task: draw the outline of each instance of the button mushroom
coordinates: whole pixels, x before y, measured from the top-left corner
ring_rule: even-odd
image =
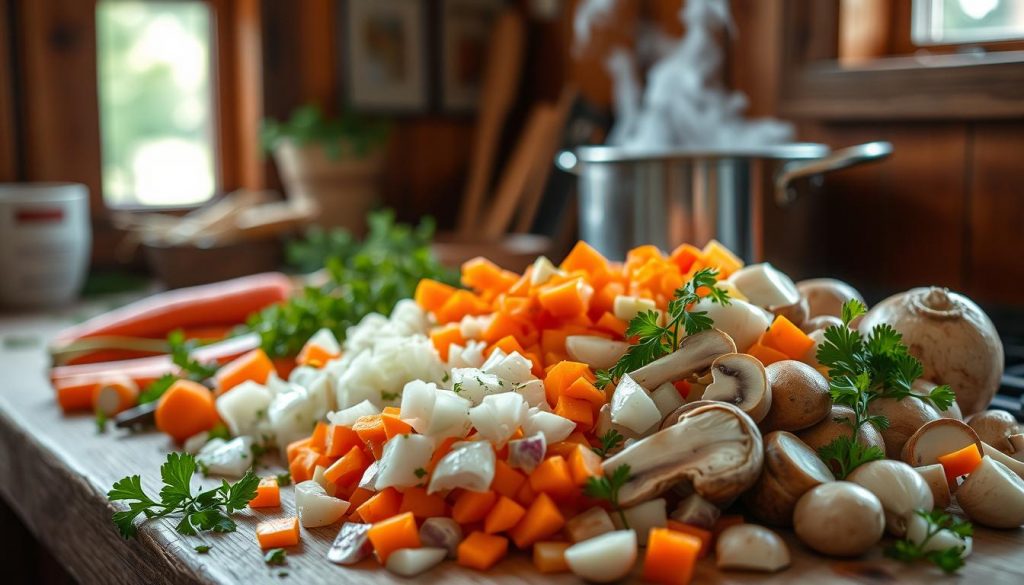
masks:
[[[868,406],[868,413],[873,416],[884,416],[889,422],[888,427],[880,431],[884,441],[887,458],[899,459],[904,445],[911,436],[926,423],[941,418],[939,412],[931,405],[913,397],[907,397],[900,400],[893,398],[878,398],[870,402]]]
[[[862,331],[867,331],[879,324],[887,323],[900,333],[911,354],[920,360],[924,368],[923,378],[939,384],[950,384],[964,415],[970,415],[987,408],[999,386],[1004,365],[1004,355],[1002,343],[990,319],[975,303],[965,296],[937,287],[922,287],[892,296],[880,303],[865,315],[860,326]]]
[[[698,494],[691,494],[681,500],[670,516],[672,520],[710,530],[720,517],[721,511],[718,507],[706,500]]]
[[[982,441],[981,446],[983,455],[988,456],[1005,466],[1021,478],[1024,478],[1024,463],[1000,451],[994,447]]]
[[[716,566],[721,569],[732,569],[775,572],[790,566],[790,554],[787,546],[780,536],[768,528],[752,524],[740,524],[731,526],[723,531],[716,539]]]
[[[764,436],[765,455],[762,473],[754,487],[744,497],[744,502],[753,515],[766,523],[779,526],[788,526],[792,523],[794,510],[798,501],[806,492],[823,483],[834,481],[834,476],[817,454],[792,434],[784,431],[775,431]]]
[[[907,440],[900,457],[903,461],[914,467],[918,467],[938,463],[938,457],[961,449],[973,443],[981,450],[982,445],[977,435],[972,428],[960,421],[952,419],[937,419],[924,425]]]
[[[823,420],[830,413],[832,404],[828,382],[821,373],[805,363],[793,360],[785,360],[768,365],[765,369],[771,391],[772,401],[771,408],[765,418],[759,422],[763,431],[783,430],[793,432],[810,427]]]
[[[807,319],[800,326],[803,331],[809,334],[818,330],[824,330],[833,326],[842,326],[843,322],[839,317],[830,315],[818,315],[818,316]]]
[[[760,422],[767,414],[772,404],[772,396],[768,383],[765,368],[758,359],[747,354],[732,353],[721,356],[714,361],[711,367],[713,381],[704,391],[702,399],[731,403],[740,408],[756,422]]]
[[[619,491],[619,504],[628,507],[660,495],[682,481],[692,484],[693,491],[712,503],[721,504],[729,502],[752,486],[760,473],[763,460],[763,450],[761,436],[754,422],[738,408],[730,404],[713,402],[700,402],[693,408],[680,415],[677,423],[636,442],[603,462],[603,470],[607,476],[623,464],[630,467],[630,477]]]
[[[956,497],[958,503],[970,519],[979,524],[993,528],[1015,528],[1024,524],[1024,480],[998,461],[989,456],[984,456],[979,464],[967,477],[957,490]]]
[[[736,345],[728,335],[716,329],[713,329],[685,337],[677,350],[657,360],[630,373],[631,378],[648,390],[653,390],[662,384],[684,379],[694,374],[708,369],[716,358],[724,354],[736,352]]]
[[[886,530],[895,537],[902,537],[906,533],[908,524],[918,510],[932,510],[934,502],[932,492],[925,480],[911,467],[903,462],[891,460],[877,460],[860,465],[848,476],[847,480],[862,486],[874,494],[881,502],[885,515]]]
[[[823,315],[840,317],[842,305],[848,300],[855,299],[863,302],[863,298],[859,292],[847,283],[839,280],[827,278],[820,278],[800,281],[796,285],[800,294],[807,299],[809,307],[809,317],[812,318]]]
[[[885,530],[885,518],[882,504],[876,496],[866,489],[851,482],[837,481],[822,484],[807,492],[798,502],[794,514],[794,527],[797,537],[811,549],[826,555],[846,557],[859,556],[879,542]]]
[[[571,571],[579,577],[588,581],[603,583],[613,582],[623,578],[629,573],[636,561],[637,555],[637,539],[636,532],[632,530],[617,530],[574,544],[566,549],[564,555],[565,561]]]
[[[816,451],[832,442],[840,436],[853,437],[853,430],[850,426],[854,418],[854,411],[847,406],[833,405],[829,414],[815,425],[796,433],[797,437]],[[884,450],[885,446],[881,433],[872,424],[864,424],[857,429],[857,441],[864,446],[875,446]]]
[[[971,415],[966,422],[976,432],[979,439],[1008,455],[1014,455],[1016,451],[1010,440],[1011,435],[1019,434],[1020,428],[1014,416],[1008,412],[999,410],[988,410]]]

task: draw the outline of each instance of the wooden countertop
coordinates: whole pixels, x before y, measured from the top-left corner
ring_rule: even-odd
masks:
[[[135,541],[122,541],[109,518],[114,509],[104,497],[113,482],[129,474],[142,474],[144,487],[155,494],[159,485],[159,468],[172,444],[158,433],[131,435],[112,428],[100,436],[90,415],[64,417],[55,403],[46,376],[45,340],[69,320],[55,316],[0,316],[0,461],[0,494],[75,578],[84,583],[308,583],[312,582],[394,584],[414,582],[392,575],[368,560],[353,568],[332,565],[325,556],[337,527],[303,531],[302,544],[289,552],[287,567],[268,568],[254,539],[255,526],[260,519],[294,513],[290,487],[283,490],[283,510],[266,512],[244,511],[237,515],[238,532],[187,537],[175,533],[169,519],[147,523]],[[878,548],[866,559],[841,562],[814,555],[787,534],[794,563],[788,570],[772,575],[739,572],[719,573],[708,558],[700,563],[694,583],[837,583],[888,582],[915,583],[1024,583],[1024,530],[996,531],[978,528],[972,555],[958,576],[948,578],[926,564],[907,566],[882,557]],[[542,576],[534,570],[527,554],[514,553],[490,572],[479,573],[448,562],[414,579],[416,583],[579,583],[570,575]],[[203,556],[193,550],[200,543],[213,547]]]

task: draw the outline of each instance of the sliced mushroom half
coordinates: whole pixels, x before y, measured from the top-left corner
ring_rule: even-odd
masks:
[[[835,477],[826,465],[813,450],[791,433],[783,431],[775,431],[764,436],[765,456],[763,471],[754,488],[744,496],[744,502],[753,515],[769,524],[790,527],[797,502],[806,492],[823,483],[834,481]]]
[[[734,404],[746,413],[756,422],[760,422],[769,412],[772,402],[771,390],[768,384],[765,366],[756,358],[748,354],[732,353],[721,356],[714,361],[711,367],[713,381],[705,390],[701,400],[710,400]]]
[[[713,504],[723,504],[731,501],[754,484],[760,473],[764,456],[761,435],[754,422],[741,410],[729,403],[703,403],[681,414],[677,423],[636,442],[603,462],[603,470],[607,476],[624,464],[630,467],[630,478],[619,491],[619,504],[628,507],[660,495],[679,483],[686,482],[692,485],[693,491]]]
[[[716,329],[713,329],[685,337],[677,350],[631,373],[632,379],[648,390],[654,390],[663,383],[684,379],[694,374],[708,369],[719,356],[736,352],[736,345],[728,335]]]
[[[919,467],[938,463],[938,457],[959,450],[973,443],[981,450],[982,444],[976,432],[966,424],[954,419],[939,418],[925,424],[906,441],[902,453],[902,460],[913,467]]]
[[[978,465],[967,477],[957,491],[956,498],[962,509],[972,521],[993,528],[1016,528],[1024,524],[1024,480],[1004,465],[990,456],[985,456]]]
[[[790,554],[787,546],[779,535],[767,528],[753,524],[738,524],[725,529],[718,537],[716,543],[716,564],[718,568],[771,572],[776,572],[790,565]]]

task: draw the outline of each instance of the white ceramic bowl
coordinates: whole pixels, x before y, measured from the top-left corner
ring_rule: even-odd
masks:
[[[69,303],[77,297],[86,276],[91,250],[91,233],[88,189],[85,185],[72,183],[0,183],[0,305],[11,308],[50,307]]]

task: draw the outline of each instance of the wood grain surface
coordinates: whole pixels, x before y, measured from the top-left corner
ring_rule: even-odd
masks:
[[[292,488],[283,489],[283,509],[260,512],[247,510],[237,515],[239,529],[236,533],[187,537],[174,533],[171,521],[153,521],[141,529],[137,541],[122,541],[109,518],[114,509],[104,496],[114,481],[128,474],[142,474],[144,487],[154,494],[158,488],[158,468],[173,445],[164,437],[155,433],[132,435],[112,429],[100,435],[90,415],[63,417],[56,405],[46,379],[45,340],[69,320],[50,316],[0,316],[0,435],[0,494],[70,573],[82,583],[216,583],[327,583],[346,584],[453,583],[476,584],[577,583],[571,575],[542,576],[534,570],[527,554],[515,553],[485,574],[448,562],[414,579],[400,579],[367,560],[352,569],[333,565],[325,557],[337,527],[303,531],[302,544],[289,551],[287,566],[272,569],[265,564],[254,537],[255,525],[262,519],[294,513]],[[977,530],[973,555],[958,576],[948,578],[926,565],[903,565],[881,557],[880,548],[864,559],[843,562],[817,557],[787,534],[794,564],[787,570],[773,575],[740,572],[718,573],[710,559],[701,560],[694,583],[970,583],[975,584],[1024,583],[1024,531]],[[197,554],[193,548],[203,543],[212,547],[208,554]],[[260,474],[280,471],[269,467]]]

